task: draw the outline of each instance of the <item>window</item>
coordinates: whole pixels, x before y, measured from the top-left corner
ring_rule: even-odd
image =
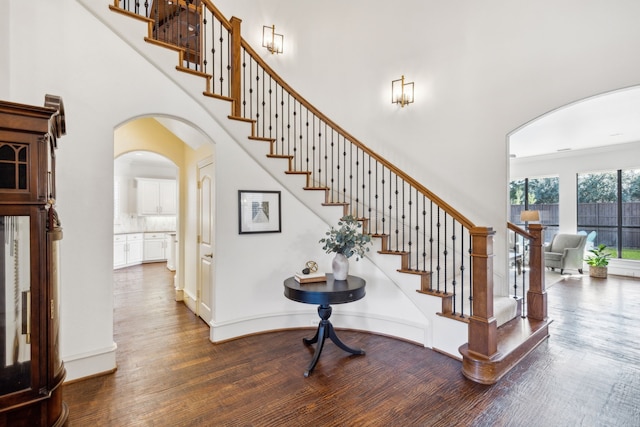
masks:
[[[614,256],[619,258],[640,260],[640,169],[623,170],[578,174],[577,187],[578,204],[577,208],[578,216],[577,220],[578,230],[590,233],[596,231],[594,245],[604,244],[608,246]]]
[[[527,178],[510,182],[510,201],[511,205],[510,222],[521,226],[525,225],[520,221],[520,213],[524,210],[538,210],[540,213],[540,222],[546,226],[545,235],[545,240],[550,241],[553,235],[557,233],[559,228],[559,177],[534,178]]]

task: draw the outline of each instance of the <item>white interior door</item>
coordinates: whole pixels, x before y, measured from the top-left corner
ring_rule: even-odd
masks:
[[[198,289],[197,314],[207,323],[212,320],[212,292],[214,273],[214,256],[213,249],[214,225],[213,216],[214,212],[213,181],[213,162],[211,160],[199,165],[199,173],[198,177],[199,183],[199,209],[198,270]]]

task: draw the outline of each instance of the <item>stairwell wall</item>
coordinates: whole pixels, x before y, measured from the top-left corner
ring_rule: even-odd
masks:
[[[515,2],[507,0],[445,2],[437,0],[401,0],[392,2],[377,0],[302,2],[295,0],[275,0],[265,3],[239,0],[216,0],[215,4],[226,17],[236,16],[242,19],[243,35],[255,46],[260,46],[261,26],[274,24],[285,37],[283,55],[271,55],[263,48],[264,57],[282,78],[346,130],[440,196],[476,224],[495,228],[496,279],[500,281],[507,272],[506,241],[508,162],[507,134],[547,111],[586,97],[639,83],[640,59],[636,53],[640,47],[640,29],[634,17],[640,13],[640,3],[621,0],[606,2],[595,0],[547,0],[532,2]],[[415,83],[415,103],[403,108],[391,104],[391,81],[402,76]]]
[[[318,241],[328,226],[265,172],[256,169],[256,165],[217,120],[230,111],[217,100],[205,100],[201,95],[205,83],[195,82],[175,71],[176,53],[144,44],[145,25],[135,20],[110,12],[107,4],[89,0],[36,1],[30,2],[11,2],[9,46],[0,48],[2,69],[8,69],[8,82],[0,88],[9,101],[42,106],[45,92],[58,95],[64,99],[67,121],[67,134],[61,138],[57,155],[58,195],[57,206],[65,233],[61,248],[61,325],[62,355],[70,380],[113,370],[117,367],[113,327],[113,180],[114,130],[131,119],[153,115],[183,118],[205,132],[208,139],[215,143],[217,208],[216,215],[216,278],[212,286],[215,304],[211,340],[225,339],[259,330],[317,324],[316,308],[286,300],[283,295],[282,281],[309,259],[315,259],[327,270],[330,257],[322,253]],[[425,343],[426,322],[415,306],[374,267],[362,261],[354,265],[354,272],[378,284],[368,287],[366,300],[336,310],[335,315],[343,319],[345,326],[398,335],[420,343]],[[237,235],[237,193],[238,189],[282,191],[283,232],[266,235]],[[118,30],[133,35],[138,44],[126,42],[104,24],[114,21]],[[151,55],[158,68],[152,65],[143,55]],[[189,82],[178,86],[174,78]]]

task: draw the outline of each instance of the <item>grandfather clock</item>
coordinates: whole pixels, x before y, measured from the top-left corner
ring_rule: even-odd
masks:
[[[62,384],[66,373],[60,355],[59,341],[60,315],[58,248],[62,232],[55,209],[55,153],[58,139],[66,133],[63,103],[60,97],[46,95],[44,107],[26,105],[0,101],[0,427],[39,426],[61,426],[67,421],[68,409],[62,398]]]

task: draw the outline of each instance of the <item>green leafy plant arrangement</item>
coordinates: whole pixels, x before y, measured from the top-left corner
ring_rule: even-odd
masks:
[[[356,262],[360,258],[364,257],[365,252],[369,251],[368,245],[371,244],[371,235],[362,233],[362,224],[350,215],[346,215],[338,223],[338,228],[331,227],[326,233],[326,237],[319,240],[319,242],[324,244],[323,248],[328,254],[333,252],[343,254],[347,259],[356,254]]]
[[[588,250],[592,255],[588,256],[583,260],[589,265],[595,267],[604,267],[608,266],[609,260],[611,256],[611,252],[605,252],[606,246],[605,244],[601,244],[596,248]]]

